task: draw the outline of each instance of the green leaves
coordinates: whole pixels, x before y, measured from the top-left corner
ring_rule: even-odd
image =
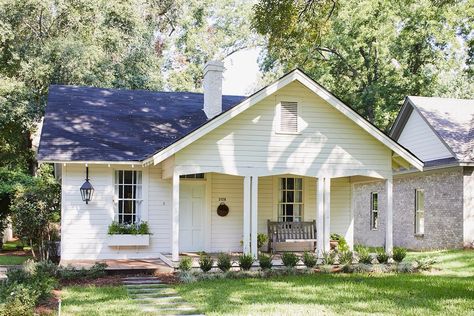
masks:
[[[265,70],[270,72],[282,65],[287,71],[298,66],[322,84],[365,117],[383,129],[388,129],[406,95],[439,95],[461,97],[472,96],[472,74],[468,76],[468,49],[473,37],[472,28],[472,8],[467,1],[436,1],[435,6],[431,0],[415,1],[408,0],[399,2],[371,0],[337,2],[333,1],[304,1],[296,0],[279,1],[261,0],[255,7],[254,26],[259,33],[268,37],[267,59],[263,64]],[[452,76],[465,79],[471,83],[459,85],[458,80],[442,80]],[[459,41],[462,36],[464,43]]]

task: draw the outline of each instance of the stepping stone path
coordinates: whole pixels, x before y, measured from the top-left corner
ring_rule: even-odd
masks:
[[[161,282],[157,277],[149,276],[144,276],[142,277],[126,277],[122,279],[122,282],[126,288],[130,296],[138,305],[141,310],[146,313],[152,315],[197,315],[198,313],[195,307],[184,301],[182,297],[178,295],[177,291],[167,284]]]

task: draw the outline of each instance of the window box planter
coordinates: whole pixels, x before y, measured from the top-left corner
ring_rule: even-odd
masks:
[[[113,235],[108,235],[108,241],[107,239],[108,246],[114,247],[123,246],[149,246],[150,235],[148,234],[137,235],[127,234],[117,234]]]

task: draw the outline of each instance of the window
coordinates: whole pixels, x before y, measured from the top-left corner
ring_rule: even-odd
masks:
[[[371,230],[377,230],[378,228],[378,202],[378,192],[372,192],[371,195],[371,200],[370,219],[370,224]]]
[[[424,190],[417,189],[416,191],[415,189],[415,234],[418,235],[423,235],[424,233],[424,221],[425,205]]]
[[[278,215],[278,221],[283,222],[298,222],[302,221],[303,209],[303,183],[302,178],[279,178],[279,192]]]
[[[296,102],[281,102],[280,123],[280,132],[287,133],[298,133],[298,110]]]
[[[198,174],[194,174],[180,175],[181,180],[182,179],[204,179],[204,173],[196,173]]]
[[[117,170],[115,173],[115,196],[117,197],[116,220],[120,223],[125,223],[129,224],[139,222],[140,220],[140,216],[142,197],[142,171]]]

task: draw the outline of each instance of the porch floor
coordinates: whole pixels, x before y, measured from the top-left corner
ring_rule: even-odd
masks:
[[[87,269],[91,267],[96,263],[106,263],[107,265],[106,270],[110,271],[131,270],[154,270],[160,273],[168,273],[173,272],[173,268],[172,268],[167,264],[157,257],[156,259],[135,259],[95,260],[62,260],[60,265],[65,266],[70,266],[78,269],[83,268]]]

